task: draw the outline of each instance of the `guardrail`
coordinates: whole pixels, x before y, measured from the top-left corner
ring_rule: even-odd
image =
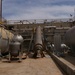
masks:
[[[62,19],[35,19],[23,20],[6,20],[4,21],[8,24],[6,25],[13,24],[34,24],[45,23],[49,23],[53,22],[51,23],[60,22],[70,22],[74,20],[70,18],[64,18]]]

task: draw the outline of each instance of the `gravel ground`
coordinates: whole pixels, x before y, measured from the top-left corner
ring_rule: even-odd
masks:
[[[44,58],[32,59],[28,58],[24,60],[20,63],[19,63],[16,61],[9,63],[5,62],[1,62],[0,60],[0,75],[63,75],[56,65],[51,58]]]

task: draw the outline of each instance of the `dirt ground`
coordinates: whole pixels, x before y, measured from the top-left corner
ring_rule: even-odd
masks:
[[[51,58],[42,58],[34,59],[28,58],[24,60],[20,63],[19,63],[16,61],[10,63],[6,62],[1,62],[0,60],[0,75],[63,75],[56,65]]]

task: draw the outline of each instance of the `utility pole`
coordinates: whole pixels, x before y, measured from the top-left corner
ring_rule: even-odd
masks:
[[[74,9],[74,22],[75,20],[75,7]]]
[[[0,22],[2,22],[2,0],[0,0]]]

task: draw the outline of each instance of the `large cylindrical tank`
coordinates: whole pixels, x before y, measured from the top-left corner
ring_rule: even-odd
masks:
[[[9,43],[8,39],[6,39],[0,38],[0,44],[1,54],[4,55],[8,54]]]
[[[20,42],[11,42],[9,46],[9,49],[11,56],[18,56],[19,54],[20,49],[21,51],[21,46]]]
[[[14,35],[12,33],[5,29],[1,27],[0,28],[0,51],[2,55],[4,55],[8,54],[9,50],[8,52],[9,44],[10,41]]]
[[[65,44],[71,48],[71,53],[75,55],[75,26],[73,27],[66,32],[65,37]]]

